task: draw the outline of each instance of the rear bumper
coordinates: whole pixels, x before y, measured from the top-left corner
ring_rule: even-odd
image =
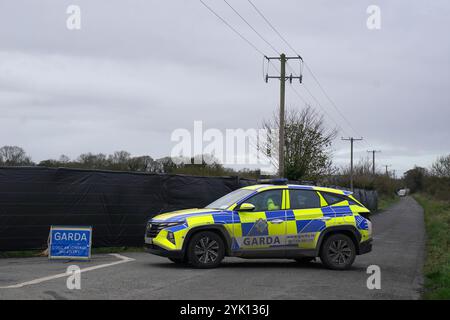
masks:
[[[152,244],[145,244],[146,251],[151,254],[169,258],[183,258],[184,254],[182,250],[167,250],[156,245]]]
[[[370,239],[365,241],[364,241],[360,243],[359,248],[359,255],[360,255],[371,252],[372,250],[372,239]]]

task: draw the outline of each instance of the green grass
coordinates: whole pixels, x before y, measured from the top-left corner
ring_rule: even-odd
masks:
[[[25,250],[21,251],[8,251],[0,252],[0,259],[3,258],[23,258],[36,257],[41,255],[43,251],[44,250]]]
[[[382,194],[379,196],[378,205],[378,211],[381,211],[386,209],[394,204],[400,200],[400,197],[399,197],[395,195],[386,195]]]
[[[143,252],[145,251],[144,247],[100,247],[98,248],[92,248],[91,254],[96,254],[119,253],[134,252]],[[0,258],[27,258],[32,257],[45,256],[43,254],[44,250],[24,250],[22,251],[10,251],[0,252]]]
[[[424,269],[425,281],[425,290],[423,296],[424,299],[450,299],[450,252],[449,248],[450,238],[450,202],[435,200],[431,196],[423,194],[416,194],[414,197],[424,209],[425,215],[425,223],[427,235],[427,242],[426,247],[427,251]]]

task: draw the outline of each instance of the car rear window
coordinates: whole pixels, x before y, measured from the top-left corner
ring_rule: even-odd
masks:
[[[320,199],[319,196],[316,191],[308,190],[291,190],[289,191],[290,195],[290,205],[291,209],[302,209],[315,208],[319,208],[321,207],[320,203]]]
[[[351,199],[343,195],[339,195],[325,192],[321,192],[322,195],[328,204],[328,205],[332,205],[343,201],[348,201],[350,205],[357,205],[357,203]]]

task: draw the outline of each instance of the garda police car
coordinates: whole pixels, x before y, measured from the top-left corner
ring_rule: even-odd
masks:
[[[350,268],[356,256],[370,252],[372,248],[372,225],[368,218],[369,210],[353,197],[349,191],[313,186],[291,185],[282,180],[270,180],[270,183],[248,186],[234,191],[220,198],[202,209],[189,209],[162,214],[150,219],[146,227],[145,242],[148,252],[165,257],[176,263],[189,263],[194,267],[209,268],[218,266],[225,255],[244,258],[279,258],[294,259],[300,262],[307,262],[319,257],[324,265],[329,268],[341,270]]]

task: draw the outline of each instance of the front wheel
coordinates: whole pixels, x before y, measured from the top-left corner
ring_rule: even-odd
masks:
[[[189,263],[193,266],[197,268],[213,268],[218,266],[222,260],[224,256],[225,252],[225,248],[223,240],[220,236],[213,232],[207,231],[201,231],[192,236],[191,240],[189,241],[187,255]]]
[[[323,264],[328,268],[336,270],[344,270],[349,269],[352,265],[355,259],[356,255],[356,249],[354,244],[352,240],[347,236],[343,234],[334,234],[327,238],[323,244],[321,250],[320,258]]]

